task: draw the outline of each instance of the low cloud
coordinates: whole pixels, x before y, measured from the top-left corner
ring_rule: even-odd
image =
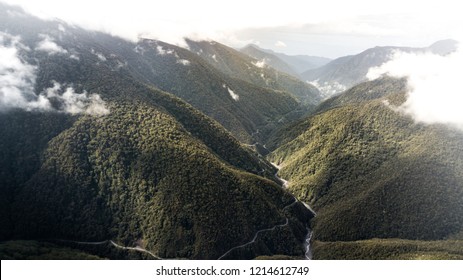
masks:
[[[98,94],[89,94],[85,91],[81,93],[76,93],[72,86],[61,85],[57,82],[53,81],[53,87],[45,89],[38,95],[34,92],[36,77],[37,67],[28,63],[23,59],[21,54],[31,51],[20,42],[20,37],[11,36],[10,34],[0,32],[0,111],[6,111],[10,109],[22,109],[28,111],[49,111],[73,114],[80,114],[103,115],[108,114],[109,110],[106,108],[105,103]]]
[[[91,53],[97,56],[97,57],[100,61],[105,62],[107,60],[105,56],[101,53],[96,51],[93,49],[91,49]]]
[[[38,35],[42,37],[42,41],[40,41],[37,45],[35,49],[38,51],[42,51],[46,52],[51,55],[54,54],[60,54],[58,53],[64,54],[68,53],[66,50],[54,42],[52,38],[50,36],[43,34]]]
[[[461,69],[463,65],[463,50],[460,46],[457,51],[444,56],[428,52],[426,53],[411,53],[395,52],[391,60],[378,67],[371,68],[366,76],[370,79],[374,79],[384,75],[388,75],[394,77],[407,77],[408,83],[408,94],[407,101],[397,109],[410,115],[417,121],[430,124],[435,123],[449,124],[449,125],[463,129],[463,111],[461,107],[463,103],[463,91],[461,85]]]
[[[20,38],[4,33],[0,33],[0,109],[11,107],[20,107],[27,108],[35,105],[32,103],[36,97],[34,93],[35,77],[36,67],[29,64],[19,57],[19,53],[29,50],[25,46],[20,43]]]
[[[287,46],[284,42],[280,41],[278,41],[275,43],[275,47],[282,48],[288,47]]]
[[[235,93],[232,89],[230,89],[227,85],[223,84],[222,87],[227,89],[230,96],[233,100],[238,101],[239,101],[239,95]]]
[[[259,68],[263,68],[265,67],[267,63],[266,64],[266,60],[265,58],[259,61],[253,62],[254,65]]]
[[[181,64],[185,66],[186,66],[190,65],[190,61],[185,59],[177,59],[177,63]]]
[[[53,87],[45,89],[39,96],[39,98],[49,101],[43,109],[48,110],[55,110],[61,112],[72,114],[106,115],[110,112],[106,107],[104,102],[98,94],[89,94],[85,91],[81,93],[76,93],[73,87],[69,86],[64,87],[59,83],[53,80]]]
[[[166,55],[170,55],[175,53],[175,51],[170,49],[165,50],[163,47],[158,45],[156,48],[158,54],[162,56]]]

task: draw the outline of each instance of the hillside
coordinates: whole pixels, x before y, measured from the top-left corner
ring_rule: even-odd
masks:
[[[307,223],[312,214],[279,185],[274,177],[275,169],[267,162],[245,147],[219,124],[179,98],[155,88],[135,75],[125,58],[108,49],[102,42],[119,42],[113,48],[126,48],[130,43],[111,36],[75,28],[56,21],[45,22],[31,17],[14,26],[14,18],[2,17],[1,44],[15,63],[4,73],[6,77],[19,77],[23,83],[10,82],[9,88],[1,86],[2,93],[16,100],[1,99],[0,114],[0,230],[0,241],[10,240],[2,250],[18,249],[18,255],[26,248],[52,252],[42,258],[81,253],[56,246],[11,240],[45,240],[55,243],[66,241],[65,248],[82,242],[115,243],[122,246],[142,248],[161,258],[215,259],[219,258],[250,259],[262,255],[287,255],[301,257],[305,254],[303,245]],[[103,258],[115,256],[106,248],[89,245],[78,249]],[[259,231],[268,228],[253,243],[225,254],[232,248],[248,242]],[[115,258],[128,257],[122,253]]]
[[[205,144],[194,137],[173,117],[151,106],[115,104],[110,108],[111,114],[104,118],[82,117],[70,128],[48,142],[48,147],[42,154],[43,161],[40,167],[25,184],[21,192],[15,197],[11,213],[14,226],[13,237],[31,239],[39,238],[90,241],[114,239],[123,244],[140,244],[161,257],[176,258],[217,258],[229,246],[242,243],[257,230],[266,226],[281,223],[285,218],[284,206],[291,203],[291,196],[283,192],[277,184],[238,169],[211,152]],[[274,238],[264,246],[265,250],[289,254],[303,253],[298,239],[303,235],[303,224],[294,219],[294,234],[292,229],[276,231],[283,239]]]
[[[320,93],[315,87],[287,74],[278,71],[266,65],[264,61],[260,61],[250,57],[236,50],[216,42],[186,40],[189,48],[192,52],[196,53],[221,72],[238,79],[243,80],[258,86],[266,88],[270,88],[290,93],[297,98],[299,102],[309,107],[312,107],[320,102]]]
[[[251,143],[255,141],[253,133],[258,130],[264,131],[275,126],[278,120],[291,121],[292,117],[288,114],[299,107],[297,100],[288,93],[279,91],[272,88],[266,88],[228,76],[219,72],[207,62],[193,53],[185,49],[159,41],[144,39],[129,48],[112,50],[125,59],[129,73],[138,79],[165,91],[172,93],[186,101],[220,123],[242,142]],[[98,41],[106,48],[110,48],[115,45],[110,39]]]
[[[367,70],[387,60],[397,47],[376,47],[357,55],[340,58],[308,72],[321,90],[297,78],[302,68],[329,62],[324,58],[285,55],[249,45],[242,52],[213,41],[186,41],[186,48],[145,37],[134,42],[100,32],[91,31],[57,20],[43,20],[29,15],[19,8],[0,3],[0,254],[3,259],[286,259],[391,259],[463,259],[463,131],[443,125],[419,123],[398,108],[407,98],[407,80],[384,77],[373,81],[362,82]],[[407,52],[433,52],[444,56],[455,49],[456,41],[442,40],[426,48],[399,48]]]
[[[99,257],[74,249],[67,247],[58,246],[51,243],[32,241],[10,241],[8,242],[0,243],[0,259],[5,260],[58,260],[56,259],[65,260],[96,260],[100,259]]]
[[[265,64],[279,71],[287,74],[297,78],[300,78],[299,74],[294,68],[274,54],[266,52],[254,45],[249,45],[239,50],[243,53],[259,61],[263,64]]]
[[[20,35],[21,42],[32,51],[28,60],[33,60],[33,56],[40,56],[44,68],[48,63],[45,58],[54,60],[61,59],[59,64],[50,63],[57,68],[47,70],[55,72],[65,81],[70,79],[75,69],[67,69],[76,66],[84,74],[90,63],[100,67],[105,67],[132,77],[142,83],[150,85],[178,96],[221,124],[241,141],[250,144],[256,141],[253,133],[259,129],[263,134],[277,125],[278,121],[287,122],[294,119],[292,112],[300,106],[296,98],[289,93],[270,87],[264,87],[231,77],[217,71],[213,66],[197,55],[183,48],[158,41],[145,39],[135,43],[102,33],[89,31],[57,21],[43,21],[25,14],[20,10],[15,12],[21,14],[21,20],[7,12],[9,8],[0,9],[0,29],[8,36]],[[83,75],[71,78],[83,83],[89,76]],[[50,85],[38,85],[38,90]],[[47,71],[41,71],[47,75]]]
[[[444,55],[456,50],[457,41],[451,40],[444,40],[435,43],[429,47],[421,48],[398,47],[390,46],[372,48],[355,55],[347,56],[336,59],[321,67],[307,71],[301,74],[303,80],[310,82],[318,87],[325,97],[329,97],[333,95],[341,92],[359,83],[366,81],[366,75],[371,67],[379,66],[386,62],[390,59],[394,52],[399,51],[409,53],[415,53],[432,52],[437,54]]]
[[[279,173],[281,177],[290,181],[289,188],[297,197],[311,205],[318,214],[313,221],[314,239],[321,241],[351,241],[375,238],[391,238],[427,240],[437,240],[449,238],[463,231],[463,208],[461,202],[463,198],[463,133],[440,125],[429,125],[417,124],[409,117],[396,112],[390,106],[400,105],[405,99],[404,82],[384,79],[358,85],[345,93],[320,105],[319,112],[296,125],[289,134],[281,134],[279,141],[282,145],[271,154],[269,159],[283,166]]]
[[[251,44],[241,49],[240,51],[252,57],[260,60],[265,59],[269,61],[269,65],[274,68],[280,71],[287,73],[300,78],[300,74],[306,71],[313,69],[318,68],[326,64],[332,60],[324,57],[311,56],[305,55],[288,55],[283,53],[275,52],[271,50],[267,49],[263,49],[255,45]],[[288,66],[291,69],[287,72],[286,70]]]
[[[71,116],[54,113],[14,111],[0,115],[2,131],[2,151],[8,153],[2,166],[9,167],[1,179],[2,199],[8,198],[2,206],[2,239],[67,239],[81,241],[95,241],[113,239],[125,245],[139,244],[163,257],[178,258],[217,258],[227,247],[244,242],[260,228],[280,223],[287,216],[292,217],[289,230],[276,231],[284,240],[275,237],[259,242],[259,249],[249,249],[248,253],[234,257],[252,257],[261,253],[303,254],[302,242],[305,226],[296,217],[304,217],[303,208],[295,208],[290,212],[282,209],[293,199],[274,182],[245,172],[247,170],[273,177],[274,171],[245,149],[222,128],[183,102],[163,93],[130,83],[121,77],[106,76],[106,87],[98,90],[107,102],[111,114],[104,116]],[[111,95],[118,91],[130,93],[130,101],[122,95]],[[28,127],[41,128],[38,133]],[[36,141],[44,144],[28,146]],[[23,150],[26,145],[31,151]]]
[[[414,240],[388,239],[372,239],[368,240],[345,242],[322,242],[318,241],[314,242],[313,247],[314,253],[318,259],[358,260],[363,260],[367,259],[372,260],[463,260],[463,240],[418,241]]]

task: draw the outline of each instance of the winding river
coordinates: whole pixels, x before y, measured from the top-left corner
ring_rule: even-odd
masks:
[[[313,255],[312,256],[311,245],[310,247],[313,234],[312,229],[311,231],[310,225],[305,226],[307,230],[307,234],[304,241],[305,255],[304,253],[306,260],[311,260]],[[281,182],[282,183],[282,187],[287,188],[288,188],[290,182],[278,176],[278,173],[282,166],[274,163],[270,163],[276,168],[277,168],[277,172],[275,174],[275,178]],[[306,203],[305,202],[301,202],[309,211],[313,213],[314,217],[316,214],[314,210]],[[295,197],[296,203],[298,201],[300,201]]]
[[[234,247],[230,249],[218,258],[218,260],[222,259],[228,255],[228,254],[237,249],[242,248],[255,243],[260,233],[271,231],[275,230],[276,228],[288,226],[289,221],[287,217],[285,222],[265,229],[258,230],[254,235],[252,239],[245,243]],[[312,236],[312,232],[309,225],[306,225],[307,233],[306,237],[305,237],[303,245],[305,249],[304,257],[308,260],[312,260],[312,253],[310,245]],[[278,172],[282,167],[273,163],[272,164],[277,170],[274,176],[281,184],[283,188],[287,188],[289,184],[289,181],[283,179],[278,176]],[[294,195],[294,201],[290,204],[284,207],[283,210],[287,209],[287,208],[291,207],[297,203],[300,202],[310,211],[316,216],[316,214],[311,207],[307,204],[298,200]]]

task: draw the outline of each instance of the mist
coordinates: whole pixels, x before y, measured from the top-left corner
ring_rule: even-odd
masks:
[[[400,78],[401,77],[406,77],[408,82],[408,94],[406,102],[401,105],[398,110],[413,117],[418,122],[429,124],[439,123],[448,125],[463,129],[463,111],[461,107],[463,103],[463,92],[460,81],[461,77],[461,69],[463,65],[463,50],[460,44],[457,50],[444,56],[428,52],[424,53],[409,53],[397,52],[392,56],[391,60],[378,67],[371,68],[367,76],[370,80],[375,79],[383,75]]]
[[[422,1],[418,13],[416,3],[397,0],[379,2],[374,5],[368,0],[353,0],[349,1],[327,0],[314,3],[305,1],[290,0],[278,5],[265,5],[258,1],[248,1],[240,0],[219,5],[216,1],[207,0],[193,1],[178,0],[166,1],[146,1],[142,0],[122,1],[114,1],[110,4],[104,1],[78,0],[61,1],[45,0],[38,1],[22,0],[0,0],[8,3],[21,5],[27,12],[45,19],[53,19],[58,18],[71,24],[116,35],[136,42],[140,37],[160,40],[185,47],[184,37],[199,40],[215,40],[230,46],[240,48],[249,43],[259,44],[260,46],[289,54],[303,54],[323,56],[333,58],[360,52],[375,45],[387,45],[421,47],[443,38],[451,38],[460,32],[462,20],[458,3],[452,0],[430,1]]]
[[[81,93],[77,93],[71,85],[63,85],[53,80],[53,87],[45,89],[37,95],[34,91],[36,79],[37,67],[28,63],[22,58],[22,54],[32,51],[29,48],[21,43],[21,38],[17,36],[12,36],[8,33],[0,32],[0,111],[7,111],[11,109],[20,109],[28,111],[43,111],[76,114],[104,115],[109,113],[104,102],[99,95],[94,93],[89,94],[85,91]],[[45,51],[50,54],[67,52],[56,44],[48,37],[43,37],[43,40],[37,45],[35,50]]]

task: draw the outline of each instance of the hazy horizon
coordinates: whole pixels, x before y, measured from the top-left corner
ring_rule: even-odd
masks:
[[[182,37],[215,40],[236,48],[252,43],[264,48],[292,55],[308,55],[332,58],[354,54],[375,46],[395,46],[426,47],[438,40],[462,38],[458,27],[463,25],[463,20],[459,17],[457,4],[449,0],[414,3],[395,0],[372,5],[371,1],[357,0],[348,2],[333,0],[313,4],[305,2],[291,0],[283,2],[263,3],[236,1],[231,4],[217,4],[217,2],[206,0],[191,2],[181,0],[156,3],[141,0],[121,1],[115,3],[88,1],[90,0],[58,2],[50,0],[37,1],[19,0],[1,0],[1,2],[20,6],[27,12],[45,19],[56,18],[88,29],[101,31],[133,40],[142,37],[157,39],[170,43],[182,45]]]

